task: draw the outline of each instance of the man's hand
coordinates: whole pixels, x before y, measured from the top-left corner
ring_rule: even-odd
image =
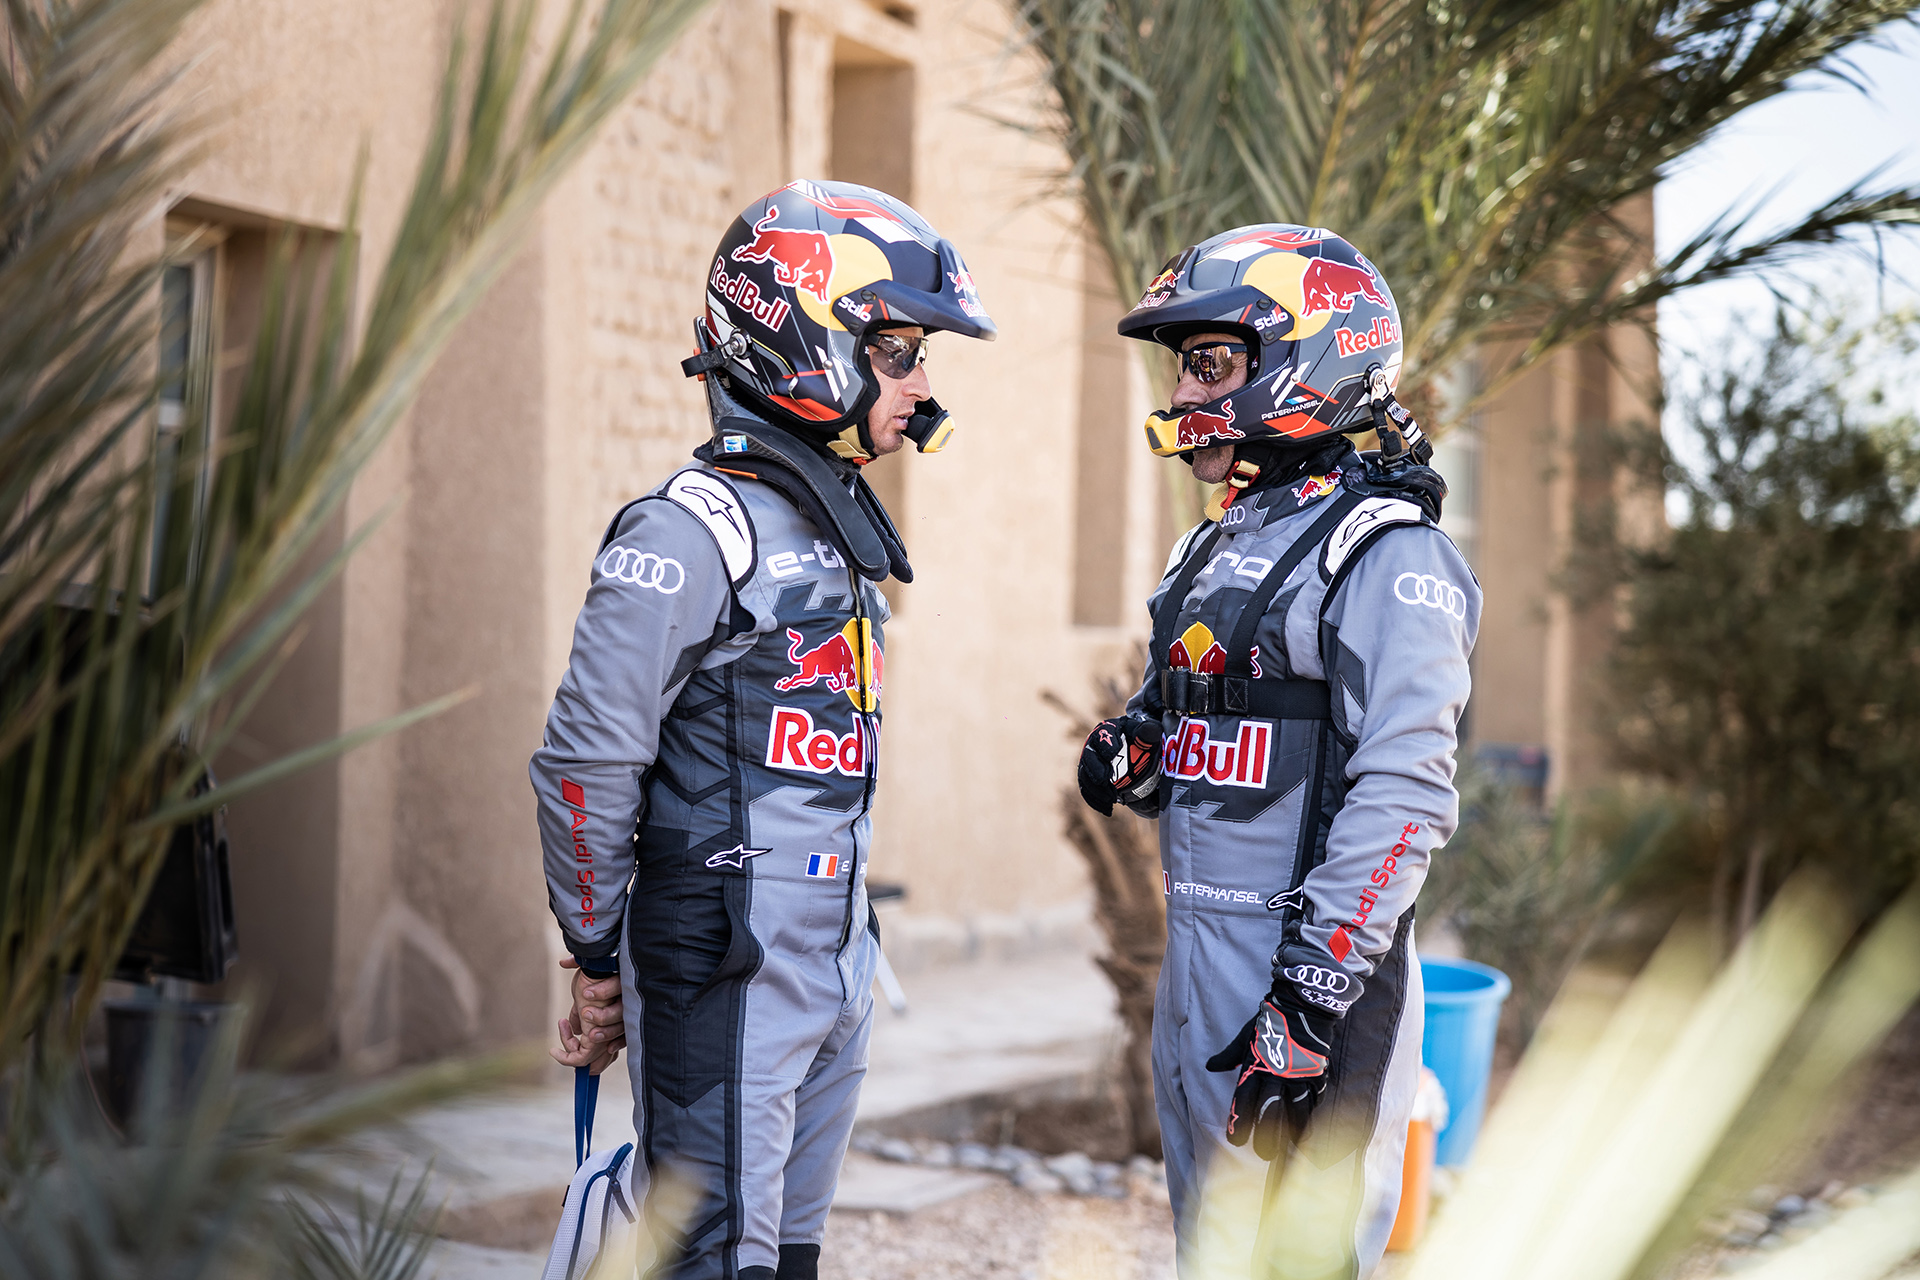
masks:
[[[573,970],[572,989],[573,1007],[569,1016],[558,1021],[559,1047],[549,1052],[556,1061],[570,1067],[588,1066],[591,1074],[598,1075],[615,1062],[625,1045],[620,979],[617,974],[603,978],[593,978],[580,970],[579,962],[571,955],[558,962],[563,969]]]
[[[1110,815],[1116,800],[1131,805],[1144,801],[1158,787],[1161,728],[1157,719],[1137,714],[1104,720],[1094,728],[1082,750],[1078,772],[1079,789],[1087,805],[1103,815]]]
[[[1251,1137],[1256,1154],[1271,1161],[1284,1152],[1289,1139],[1298,1142],[1326,1085],[1334,1019],[1280,1004],[1271,993],[1236,1038],[1206,1063],[1209,1072],[1239,1071],[1225,1135],[1233,1146],[1244,1146]]]

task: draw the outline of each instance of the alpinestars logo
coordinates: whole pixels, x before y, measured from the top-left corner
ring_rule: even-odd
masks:
[[[1266,908],[1270,911],[1289,909],[1305,919],[1308,915],[1310,906],[1304,885],[1299,887],[1275,894],[1266,901]]]
[[[769,853],[771,849],[757,848],[748,848],[742,843],[731,849],[715,853],[706,860],[705,866],[714,869],[725,867],[745,869],[747,860]]]
[[[1165,739],[1162,751],[1162,772],[1173,779],[1191,781],[1206,780],[1217,785],[1262,788],[1266,786],[1273,725],[1269,722],[1241,720],[1235,739],[1214,741],[1206,720],[1187,718]]]

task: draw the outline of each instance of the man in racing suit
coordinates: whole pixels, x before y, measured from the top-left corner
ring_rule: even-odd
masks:
[[[927,331],[995,335],[957,251],[901,201],[853,184],[797,182],[750,205],[722,239],[709,269],[705,312],[694,324],[700,352],[683,366],[706,384],[715,434],[691,464],[615,515],[596,554],[569,661],[531,767],[551,900],[576,972],[573,1013],[561,1023],[559,1061],[600,1071],[628,1046],[639,1152],[634,1193],[644,1195],[653,1170],[670,1166],[697,1193],[665,1276],[759,1280],[812,1278],[867,1059],[878,935],[865,893],[884,663],[885,577],[912,578],[899,537],[857,467],[912,440],[924,452],[940,448],[951,429],[921,366]]]
[[[1187,458],[1199,480],[1220,484],[1203,523],[1180,540],[1149,606],[1153,626],[1147,675],[1124,716],[1098,725],[1081,756],[1082,795],[1104,813],[1118,800],[1159,821],[1169,939],[1157,990],[1152,1052],[1157,1104],[1185,1276],[1205,1265],[1299,1276],[1364,1277],[1378,1264],[1394,1219],[1422,1036],[1422,991],[1413,949],[1413,904],[1432,851],[1447,841],[1458,821],[1453,758],[1482,598],[1469,567],[1436,524],[1446,486],[1426,464],[1432,450],[1392,394],[1400,359],[1400,320],[1384,281],[1352,246],[1326,230],[1273,224],[1230,231],[1183,252],[1155,280],[1120,332],[1171,346],[1183,365],[1171,412],[1148,419],[1153,451]],[[1250,1170],[1266,1180],[1264,1222],[1220,1225],[1202,1206],[1203,1181]],[[1308,1232],[1277,1190],[1291,1160],[1308,1160],[1339,1203]],[[1381,450],[1360,456],[1341,433],[1378,430]]]

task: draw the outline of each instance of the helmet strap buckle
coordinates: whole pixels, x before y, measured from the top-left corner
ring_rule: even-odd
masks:
[[[1377,364],[1369,367],[1366,374],[1367,396],[1375,430],[1380,442],[1379,465],[1392,467],[1410,459],[1417,465],[1425,465],[1432,455],[1432,449],[1418,423],[1394,396],[1384,370]]]
[[[1231,492],[1226,499],[1227,506],[1257,480],[1263,469],[1259,464],[1249,459],[1237,459],[1227,479]]]

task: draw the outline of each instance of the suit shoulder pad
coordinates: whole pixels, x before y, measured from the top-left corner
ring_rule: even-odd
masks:
[[[689,467],[673,476],[666,487],[665,496],[689,512],[705,526],[719,547],[731,582],[737,589],[751,576],[756,562],[756,537],[752,520],[740,495],[728,481],[710,472]]]
[[[1323,545],[1320,568],[1324,579],[1331,582],[1353,554],[1377,534],[1395,525],[1426,523],[1425,513],[1417,503],[1408,500],[1375,496],[1364,499],[1336,526]]]
[[[1162,574],[1163,579],[1174,572],[1177,567],[1183,562],[1196,542],[1209,527],[1211,522],[1203,520],[1176,540]]]

